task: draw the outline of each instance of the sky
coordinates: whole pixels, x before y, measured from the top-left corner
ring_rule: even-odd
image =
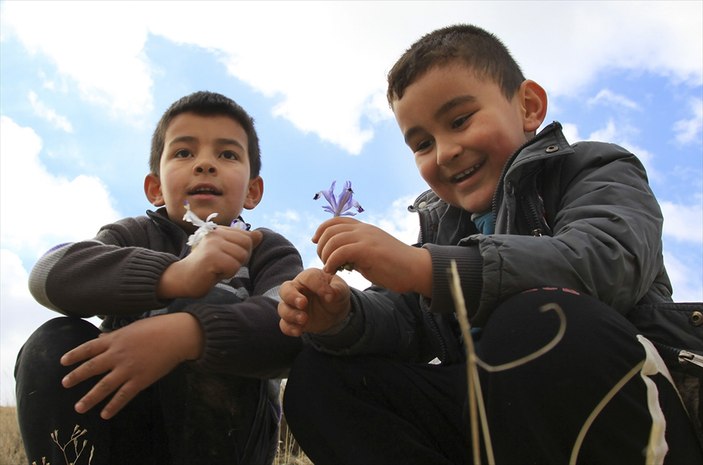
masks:
[[[36,260],[54,244],[92,238],[101,226],[122,217],[142,215],[151,207],[143,193],[151,134],[163,111],[176,99],[200,89],[223,93],[237,101],[254,116],[261,143],[265,190],[262,203],[244,218],[255,227],[269,227],[285,235],[299,249],[306,267],[321,265],[310,239],[317,225],[329,217],[312,196],[332,183],[351,180],[356,198],[366,210],[356,218],[380,226],[408,244],[416,241],[418,219],[405,208],[426,189],[385,100],[386,73],[410,44],[433,29],[461,22],[477,24],[501,37],[528,76],[542,85],[550,96],[546,122],[561,121],[568,139],[615,142],[641,158],[664,214],[664,255],[677,301],[703,301],[703,2],[601,2],[459,1],[323,2],[129,2],[0,1],[0,405],[14,404],[13,366],[18,349],[36,327],[57,314],[35,303],[27,288],[27,278]],[[357,288],[366,285],[360,275],[343,271],[344,278]]]

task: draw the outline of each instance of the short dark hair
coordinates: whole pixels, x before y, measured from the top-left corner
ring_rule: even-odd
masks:
[[[183,97],[173,103],[164,113],[158,123],[152,137],[149,165],[152,174],[159,175],[159,168],[161,156],[164,149],[166,130],[173,119],[183,113],[193,113],[200,116],[227,116],[238,122],[247,134],[248,142],[247,150],[250,164],[250,178],[252,179],[259,175],[261,168],[261,156],[258,136],[255,129],[253,118],[238,104],[228,97],[217,93],[206,91],[199,91]]]
[[[423,36],[410,47],[398,60],[388,74],[388,84],[387,97],[389,104],[401,98],[408,86],[433,67],[446,64],[456,60],[468,66],[476,72],[478,77],[491,79],[499,85],[504,95],[511,99],[525,79],[523,73],[505,45],[494,35],[476,26],[463,24],[459,24],[435,30]]]

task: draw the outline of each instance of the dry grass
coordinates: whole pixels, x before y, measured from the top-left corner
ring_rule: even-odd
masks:
[[[27,461],[22,444],[19,432],[16,415],[14,407],[0,406],[0,465],[26,465]]]
[[[4,406],[0,406],[0,465],[27,465],[28,462],[23,448],[18,426],[15,407]],[[279,452],[274,462],[274,465],[312,465],[312,463],[300,450],[295,441],[284,425]]]

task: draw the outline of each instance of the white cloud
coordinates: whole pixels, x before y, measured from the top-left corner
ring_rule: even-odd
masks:
[[[28,274],[23,267],[19,257],[9,250],[3,248],[0,252],[0,342],[0,405],[14,404],[15,399],[13,370],[18,351],[29,336],[37,327],[49,318],[57,315],[42,307],[34,301],[29,292],[27,285]]]
[[[650,180],[657,180],[661,179],[661,174],[654,168],[653,161],[654,157],[652,153],[646,149],[640,147],[630,141],[637,138],[638,129],[626,123],[618,122],[617,124],[613,119],[609,119],[605,127],[599,129],[593,132],[588,136],[589,140],[609,142],[619,145],[634,154],[642,163]]]
[[[363,121],[391,116],[384,101],[386,71],[409,44],[431,29],[463,21],[482,25],[502,38],[519,60],[529,77],[539,80],[552,95],[573,95],[606,69],[644,70],[698,86],[703,80],[700,58],[703,54],[703,8],[700,2],[571,2],[549,3],[550,21],[544,23],[545,4],[538,2],[510,2],[511,15],[506,16],[504,2],[171,2],[166,10],[161,2],[3,2],[3,34],[15,34],[32,53],[41,53],[51,58],[59,72],[76,81],[83,97],[120,114],[138,118],[152,108],[152,77],[155,72],[144,52],[149,33],[183,44],[191,44],[212,51],[234,75],[267,96],[279,100],[273,111],[305,132],[312,132],[352,153],[358,153],[374,132]],[[525,24],[546,24],[540,28],[525,29]],[[589,24],[588,34],[582,33],[581,24]]]
[[[71,180],[50,175],[39,159],[42,143],[38,135],[30,128],[20,126],[7,116],[0,116],[0,196],[3,200],[0,215],[0,239],[4,247],[12,250],[21,255],[36,257],[57,243],[93,237],[100,226],[113,221],[120,216],[113,208],[109,193],[100,179],[81,175]]]
[[[587,105],[603,105],[607,106],[620,107],[632,110],[637,110],[640,108],[638,104],[622,95],[614,93],[608,89],[600,90],[597,95],[587,100]]]
[[[49,107],[40,100],[35,92],[29,92],[28,98],[31,106],[37,115],[49,122],[56,127],[68,133],[73,133],[73,128],[69,120],[65,117],[56,113],[56,111]]]
[[[690,242],[696,244],[703,244],[703,203],[699,203],[688,205],[677,204],[669,201],[660,202],[664,218],[664,227],[663,232],[664,236],[680,241]]]
[[[686,263],[685,257],[681,255],[665,252],[664,255],[664,260],[668,275],[671,281],[673,289],[673,297],[675,302],[699,302],[703,301],[703,288],[701,284],[702,273],[700,269],[694,269]]]
[[[690,100],[689,105],[692,115],[690,119],[685,119],[677,121],[674,125],[675,138],[678,143],[683,144],[687,144],[695,142],[701,143],[701,135],[703,132],[703,99],[696,99],[694,98]]]
[[[568,123],[563,123],[563,132],[567,140],[571,143],[582,140],[579,134],[578,126],[576,124]]]
[[[73,80],[77,86],[82,99],[97,104],[112,113],[136,124],[153,107],[151,71],[143,53],[147,35],[146,27],[138,20],[142,17],[141,6],[135,3],[129,9],[119,2],[72,2],[51,1],[30,3],[16,2],[2,2],[2,28],[4,37],[14,35],[20,40],[30,53],[44,55],[52,61],[60,74]]]
[[[377,226],[396,238],[405,243],[411,245],[417,243],[419,231],[419,219],[417,213],[413,213],[408,211],[407,207],[414,202],[416,196],[408,196],[394,200],[388,210],[380,215],[371,215],[368,222]]]

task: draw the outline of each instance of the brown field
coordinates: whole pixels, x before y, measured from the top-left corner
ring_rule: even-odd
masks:
[[[4,406],[0,406],[0,465],[27,465],[27,459],[24,451],[19,433],[15,407]],[[299,449],[289,432],[286,429],[282,434],[281,442],[278,455],[273,465],[312,465],[312,463]],[[62,464],[52,464],[55,465],[64,465]]]

